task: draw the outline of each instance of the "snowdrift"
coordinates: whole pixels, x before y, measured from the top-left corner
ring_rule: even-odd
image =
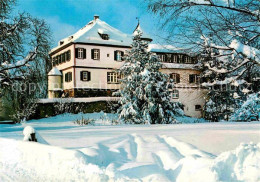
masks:
[[[189,144],[179,141],[172,137],[156,135],[142,135],[132,134],[115,138],[98,143],[95,146],[78,150],[70,150],[48,145],[41,144],[33,142],[26,142],[0,138],[0,181],[93,181],[169,181],[186,182],[190,181],[194,182],[237,181],[260,181],[260,144],[241,144],[239,147],[232,151],[225,152],[217,156],[204,152]]]

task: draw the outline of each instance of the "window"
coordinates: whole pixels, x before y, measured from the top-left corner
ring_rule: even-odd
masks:
[[[101,34],[101,38],[104,40],[109,40],[109,35],[107,34]]]
[[[117,59],[118,61],[121,60],[121,52],[118,51],[117,54]]]
[[[199,76],[196,74],[192,74],[190,75],[189,76],[189,83],[198,83],[199,81]]]
[[[172,93],[172,98],[175,99],[179,98],[179,91],[177,90],[173,90]]]
[[[192,57],[191,59],[193,64],[197,64],[198,62],[196,57]]]
[[[72,72],[69,72],[65,74],[65,82],[71,82],[72,80]]]
[[[195,105],[195,110],[197,111],[201,111],[202,108],[201,105]]]
[[[172,73],[171,72],[170,77],[173,81],[175,83],[180,83],[180,75],[176,73]]]
[[[173,63],[177,63],[178,61],[178,56],[176,55],[172,55],[172,61]]]
[[[159,56],[159,59],[161,59],[161,62],[165,62],[166,60],[166,55],[162,54],[157,55]]]
[[[71,51],[69,49],[65,54],[65,59],[66,61],[70,61],[71,57]]]
[[[82,48],[76,48],[75,51],[75,57],[79,59],[85,59],[86,57],[86,49]]]
[[[178,55],[179,64],[180,63],[184,63],[183,56],[184,55]]]
[[[65,53],[61,54],[61,63],[64,63],[65,61]]]
[[[91,73],[88,71],[81,71],[80,74],[81,81],[90,81],[91,79]]]
[[[189,64],[192,63],[191,57],[189,56],[185,56],[184,59],[185,63]]]
[[[107,54],[107,57],[110,57],[110,54]]]
[[[122,61],[123,60],[124,52],[122,51],[118,51],[118,50],[114,52],[114,60],[118,61]]]
[[[108,72],[107,75],[107,83],[119,83],[118,80],[118,74],[114,72]]]
[[[171,63],[172,61],[172,60],[171,56],[172,58],[171,54],[166,54],[165,56],[166,62]]]
[[[91,52],[92,55],[91,56],[93,60],[99,60],[100,58],[100,50],[98,49],[92,49]]]
[[[58,64],[61,64],[61,55],[59,55],[57,56],[58,62]]]
[[[83,59],[83,50],[84,49],[80,48],[78,50],[78,57],[79,59]]]

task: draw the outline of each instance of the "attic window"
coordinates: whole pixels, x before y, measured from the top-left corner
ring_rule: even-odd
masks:
[[[74,39],[73,38],[73,36],[70,36],[68,40]]]
[[[100,34],[99,32],[100,37],[104,40],[109,40],[109,35],[107,34]]]
[[[106,30],[100,29],[98,29],[98,33],[103,40],[109,40],[109,35],[108,35]]]
[[[63,45],[64,41],[60,41],[60,45]]]

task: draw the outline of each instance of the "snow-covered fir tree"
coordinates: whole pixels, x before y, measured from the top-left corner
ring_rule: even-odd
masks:
[[[259,122],[260,114],[260,98],[259,93],[256,93],[248,95],[247,100],[242,104],[240,108],[235,111],[231,118],[231,120],[238,121],[243,121],[258,120]]]
[[[169,124],[175,122],[175,115],[180,115],[184,112],[180,108],[178,103],[173,103],[171,100],[171,94],[169,90],[171,88],[171,84],[169,84],[169,76],[159,71],[162,66],[162,64],[156,55],[152,54],[147,50],[148,46],[148,42],[141,40],[141,32],[138,32],[133,39],[132,48],[124,58],[125,63],[118,71],[123,78],[121,79],[122,89],[116,94],[121,97],[119,102],[121,106],[118,110],[120,114],[120,120],[126,123],[143,124]]]
[[[238,68],[234,71],[228,71],[233,70],[237,67],[236,66],[244,62],[244,58],[239,57],[241,56],[234,57],[231,50],[222,51],[211,46],[211,40],[207,38],[204,38],[205,49],[203,53],[199,62],[198,66],[202,71],[201,78],[202,86],[207,87],[209,90],[208,96],[209,98],[204,107],[205,113],[205,118],[214,121],[218,121],[222,119],[229,120],[234,111],[246,100],[248,94],[259,90],[255,87],[254,89],[254,82],[253,80],[257,77],[259,70],[257,70],[257,66],[253,64],[246,64]]]
[[[200,76],[201,80],[203,86],[209,89],[207,102],[204,106],[205,116],[206,119],[216,122],[222,119],[228,120],[233,111],[236,106],[236,103],[233,97],[233,95],[237,89],[233,84],[233,82],[226,80],[226,76],[221,71],[225,70],[229,67],[230,61],[229,56],[218,58],[219,51],[209,46],[205,46],[206,48],[202,54],[201,53],[201,58],[198,65],[197,65],[202,72]],[[208,44],[209,40],[205,40],[205,44]]]

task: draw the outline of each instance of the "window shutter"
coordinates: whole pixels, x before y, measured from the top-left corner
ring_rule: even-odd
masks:
[[[61,58],[62,58],[61,62],[64,63],[65,61],[65,53],[62,53]]]
[[[194,83],[194,75],[189,75],[189,83]]]
[[[87,72],[88,74],[88,81],[92,80],[91,79],[91,72]]]
[[[114,51],[114,59],[116,62],[117,58],[117,51]]]
[[[179,55],[175,55],[177,56],[177,63],[180,63],[180,56]]]
[[[78,58],[78,48],[75,48],[75,58]]]
[[[98,50],[98,60],[100,60],[100,49],[96,49]]]
[[[80,80],[83,81],[83,71],[81,71],[80,74]]]
[[[124,57],[124,52],[122,50],[121,53],[121,60],[124,60],[123,55]]]
[[[196,83],[201,83],[200,78],[200,76],[198,75],[196,75]]]
[[[94,49],[91,49],[91,59],[94,59]]]
[[[71,57],[71,53],[70,49],[67,53],[67,61],[70,61]]]
[[[55,65],[55,57],[52,58],[52,64],[54,68]]]
[[[83,59],[86,59],[86,49],[83,49]]]
[[[68,82],[68,74],[66,72],[65,77],[65,82]]]
[[[179,83],[180,83],[180,74],[176,74],[176,82]]]
[[[58,65],[58,60],[56,55],[55,60],[55,65]]]

